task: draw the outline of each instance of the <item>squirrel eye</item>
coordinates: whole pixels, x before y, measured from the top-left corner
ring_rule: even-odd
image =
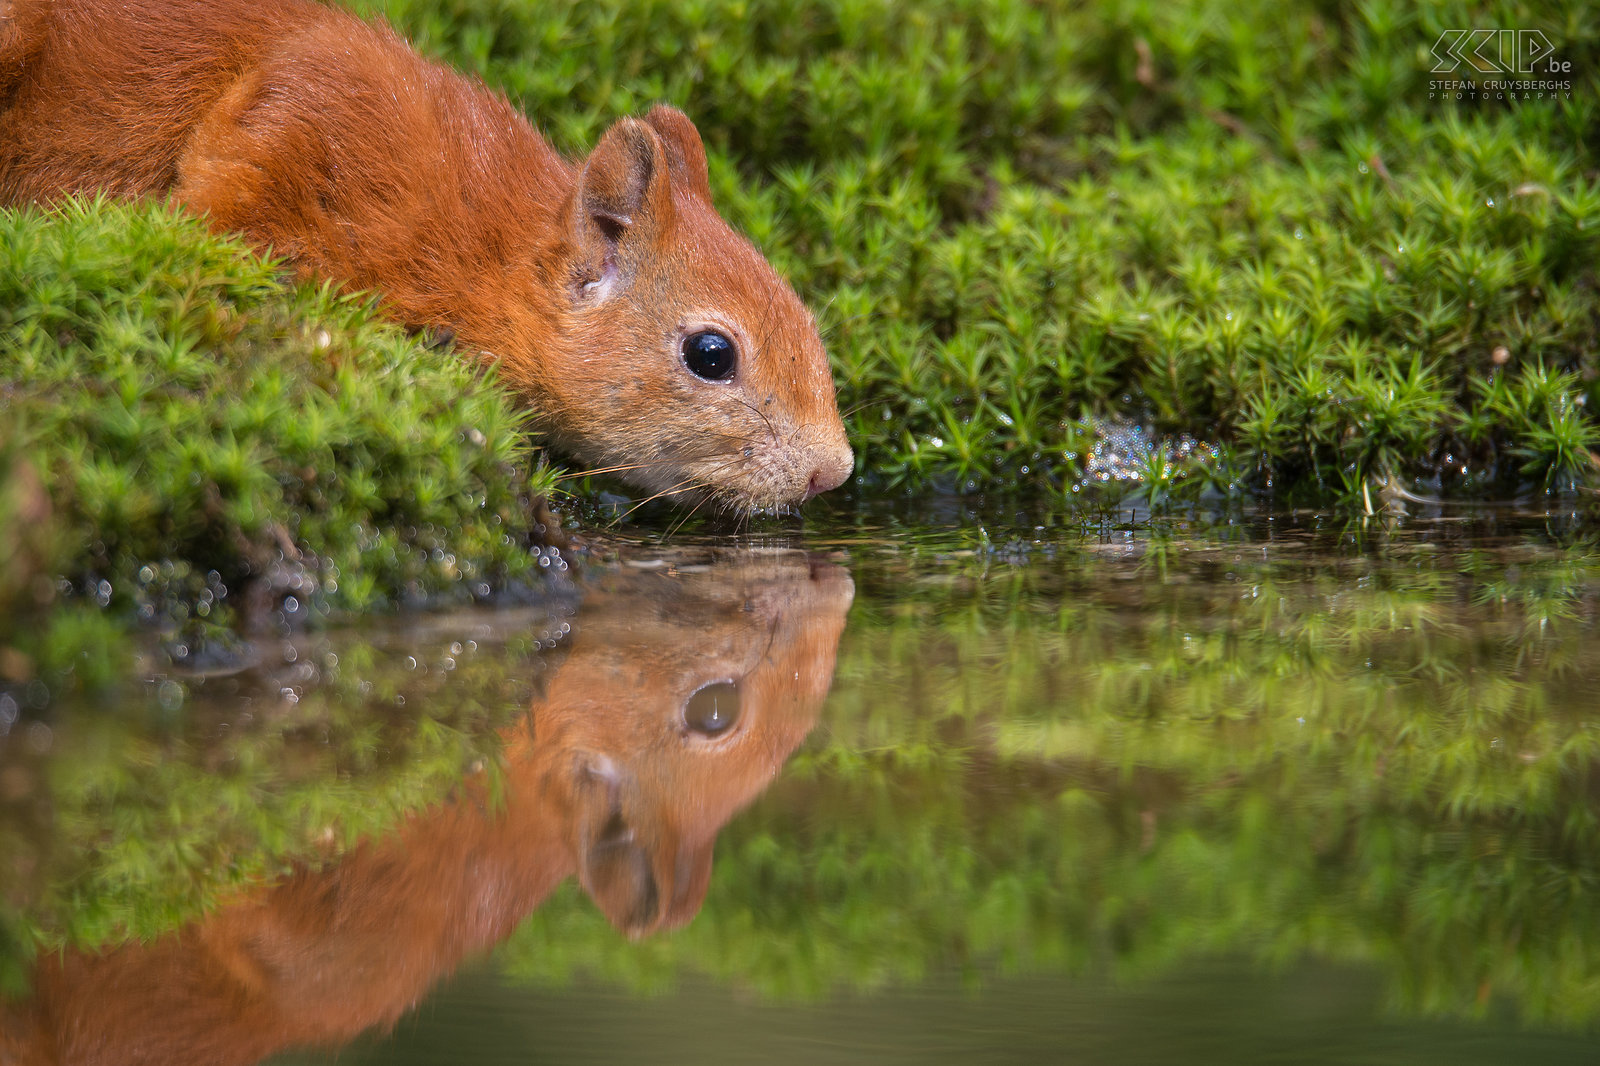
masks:
[[[708,737],[715,737],[725,732],[736,723],[740,710],[740,693],[736,682],[722,681],[705,685],[691,695],[684,706],[684,720],[689,729]]]
[[[710,381],[725,381],[733,375],[737,363],[736,350],[732,341],[720,332],[712,331],[701,331],[686,337],[682,346],[683,359],[688,369],[698,377]]]

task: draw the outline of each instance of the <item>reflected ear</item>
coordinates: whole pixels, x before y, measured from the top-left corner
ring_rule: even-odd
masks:
[[[655,928],[660,918],[660,897],[647,840],[642,840],[636,827],[630,822],[621,801],[622,783],[619,772],[609,759],[601,758],[595,764],[579,771],[577,826],[578,877],[583,888],[615,928],[631,936],[640,936]]]
[[[660,926],[666,930],[675,929],[685,925],[697,915],[702,906],[708,889],[712,867],[714,838],[705,844],[683,845],[676,858],[671,898],[666,907]]]
[[[579,179],[572,223],[576,243],[600,274],[614,273],[617,259],[627,259],[631,252],[665,230],[672,223],[673,211],[667,158],[659,136],[647,123],[626,117],[613,124],[586,160]]]
[[[663,145],[674,182],[685,190],[700,196],[709,204],[711,200],[707,163],[702,141],[694,124],[681,110],[665,105],[656,105],[645,117],[644,121],[656,131]]]

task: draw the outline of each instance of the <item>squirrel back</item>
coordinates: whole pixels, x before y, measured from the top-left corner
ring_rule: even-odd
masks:
[[[845,481],[852,467],[826,354],[808,310],[759,253],[723,221],[712,206],[704,150],[692,122],[672,107],[617,121],[582,161],[564,160],[504,97],[415,53],[392,30],[309,0],[0,0],[0,204],[45,203],[75,193],[102,191],[121,198],[168,197],[285,258],[300,273],[379,292],[388,314],[406,324],[454,333],[460,348],[490,362],[543,416],[542,427],[556,445],[593,467],[615,467],[642,489],[682,501],[713,500],[726,509],[786,509]]]

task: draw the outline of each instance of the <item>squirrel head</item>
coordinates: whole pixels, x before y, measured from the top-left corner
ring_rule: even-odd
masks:
[[[643,119],[617,120],[585,160],[560,218],[563,240],[551,268],[558,271],[562,350],[548,362],[540,389],[554,407],[551,432],[556,444],[597,466],[618,468],[626,480],[660,496],[682,502],[713,501],[730,510],[786,510],[847,480],[854,461],[838,411],[828,358],[809,310],[758,251],[728,226],[712,206],[704,149],[693,123],[677,109],[657,106]]]

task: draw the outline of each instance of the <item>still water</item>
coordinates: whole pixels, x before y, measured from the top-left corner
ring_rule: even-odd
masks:
[[[517,608],[417,615],[260,641],[247,669],[197,676],[161,664],[111,702],[21,711],[0,740],[0,975],[10,993],[0,1020],[0,1062],[969,1062],[1464,1063],[1597,1061],[1600,1018],[1600,561],[1586,535],[1541,517],[1481,511],[1355,525],[1303,516],[1058,526],[1035,516],[955,511],[911,524],[886,515],[815,517],[804,532],[705,544],[609,539]]]

